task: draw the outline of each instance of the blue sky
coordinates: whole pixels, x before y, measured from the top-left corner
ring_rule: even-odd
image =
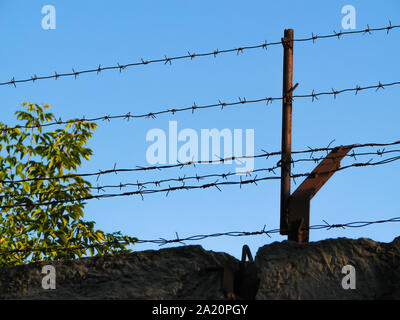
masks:
[[[399,24],[400,3],[396,0],[378,1],[190,1],[44,1],[0,0],[0,36],[3,44],[0,53],[0,82],[16,79],[60,73],[126,63],[186,54],[188,50],[197,53],[281,40],[285,28],[294,28],[295,39],[317,34],[326,34],[341,30],[343,5],[353,5],[356,10],[356,28],[377,27]],[[239,96],[249,99],[282,95],[282,47],[274,46],[267,51],[259,49],[248,51],[241,55],[229,54],[174,62],[170,65],[154,64],[126,69],[122,73],[111,71],[82,75],[76,81],[72,77],[1,87],[2,123],[15,124],[14,113],[24,101],[49,104],[53,113],[62,119],[102,116],[110,114],[147,113],[175,106],[190,106],[195,102],[199,105],[223,101],[236,101]],[[89,201],[86,207],[86,219],[96,221],[97,227],[108,232],[117,231],[143,239],[174,238],[176,231],[180,237],[228,231],[251,231],[277,228],[279,224],[279,181],[271,181],[243,187],[225,186],[220,193],[215,189],[173,192],[166,197],[162,194],[147,195],[143,202],[139,196]],[[123,168],[148,165],[145,152],[151,143],[146,140],[146,133],[153,128],[168,129],[168,121],[177,120],[178,129],[191,128],[200,133],[200,129],[255,129],[255,153],[261,150],[279,151],[281,142],[281,103],[277,102],[267,107],[263,103],[234,107],[221,111],[217,109],[160,116],[155,119],[139,119],[128,122],[117,120],[101,123],[90,143],[95,155],[78,171],[91,172],[116,166]],[[299,83],[296,94],[371,85],[400,81],[398,53],[400,46],[400,32],[394,29],[388,36],[385,32],[321,40],[294,44],[294,81]],[[312,103],[310,99],[298,99],[293,103],[293,150],[327,146],[335,138],[334,145],[374,142],[391,142],[399,139],[398,87],[391,87],[384,90],[345,94],[336,97],[323,97]],[[331,223],[384,219],[399,216],[398,187],[399,172],[397,162],[378,167],[349,169],[335,174],[311,202],[311,224],[320,224],[323,219]],[[220,173],[235,170],[233,165],[204,165],[193,168],[102,176],[100,184],[148,181],[193,174]],[[399,235],[397,224],[384,224],[357,229],[311,231],[310,241],[341,237],[355,238],[364,237],[387,242]],[[254,254],[261,245],[287,239],[277,234],[270,238],[263,236],[234,238],[224,237],[186,243],[201,244],[205,249],[227,252],[239,258],[243,244],[248,244]],[[42,7],[49,4],[56,8],[56,30],[45,30],[41,28]],[[273,166],[279,158],[255,161],[256,168]],[[314,164],[302,164],[295,167],[297,173],[311,171]],[[137,244],[135,250],[158,249],[157,245]]]

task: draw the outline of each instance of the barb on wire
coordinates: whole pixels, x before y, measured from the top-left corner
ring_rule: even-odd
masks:
[[[164,56],[164,58],[149,60],[145,60],[142,58],[140,62],[129,63],[122,65],[118,64],[113,66],[103,67],[99,64],[97,68],[78,71],[77,72],[72,68],[72,73],[55,73],[54,75],[42,76],[35,76],[30,78],[15,80],[14,76],[10,81],[0,82],[0,86],[11,85],[15,87],[17,83],[33,82],[37,80],[53,79],[57,79],[61,77],[69,77],[73,76],[76,80],[78,74],[95,73],[99,74],[101,71],[108,70],[121,70],[130,67],[140,66],[155,63],[172,64],[172,61],[179,60],[194,60],[195,57],[199,57],[216,56],[221,54],[234,53],[238,54],[254,49],[267,49],[267,47],[281,45],[281,41],[269,42],[266,41],[259,44],[248,46],[242,46],[235,48],[220,50],[215,50],[208,52],[196,54],[188,51],[186,55],[171,57]],[[292,40],[295,42],[305,42],[312,41],[314,44],[317,39],[337,38],[340,39],[341,37],[346,35],[363,34],[381,31],[387,31],[388,35],[390,30],[400,28],[400,25],[392,25],[391,21],[389,21],[389,25],[385,27],[371,28],[367,24],[367,28],[362,30],[348,31],[336,33],[334,30],[333,34],[319,35],[315,35],[312,32],[312,36],[308,38],[301,38]]]
[[[185,245],[185,242],[192,241],[197,241],[219,237],[239,237],[250,236],[265,235],[271,238],[271,235],[280,233],[280,229],[278,228],[266,230],[266,225],[264,225],[263,229],[256,231],[236,231],[224,232],[209,234],[202,234],[191,236],[184,238],[180,237],[177,232],[175,233],[176,237],[171,239],[160,238],[148,240],[129,237],[131,242],[125,241],[119,241],[118,244],[129,244],[133,242],[137,244],[157,244],[160,246],[178,243]],[[43,247],[38,246],[29,248],[19,249],[6,249],[0,250],[0,255],[21,253],[44,252],[51,252],[57,249],[66,251],[79,248],[89,249],[90,248],[96,248],[111,244],[115,244],[115,241],[106,241],[102,243],[87,245],[55,245]],[[359,228],[369,226],[376,224],[391,223],[400,222],[400,217],[393,217],[393,218],[371,221],[359,221],[336,224],[330,224],[323,220],[324,224],[317,225],[313,225],[309,227],[303,227],[302,230],[319,230],[321,229],[330,230],[338,228]]]

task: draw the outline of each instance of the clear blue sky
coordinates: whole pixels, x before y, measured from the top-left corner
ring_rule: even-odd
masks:
[[[351,4],[356,8],[357,28],[386,26],[389,20],[399,25],[400,2],[396,0],[378,1],[174,1],[46,1],[0,0],[0,35],[2,42],[0,53],[0,82],[17,79],[65,72],[133,62],[167,56],[184,55],[188,51],[197,53],[281,40],[285,28],[294,28],[296,38],[342,30],[342,6]],[[251,50],[241,55],[231,54],[175,62],[171,65],[155,64],[127,69],[121,73],[113,71],[83,75],[76,80],[72,77],[1,87],[1,122],[15,124],[14,114],[23,101],[50,104],[52,113],[63,118],[103,116],[109,114],[146,113],[174,106],[191,106],[195,100],[197,105],[236,100],[240,96],[248,99],[282,95],[282,47],[276,46],[267,50]],[[96,221],[97,227],[108,232],[117,231],[144,239],[173,238],[176,231],[181,237],[227,231],[252,231],[279,227],[279,180],[242,187],[226,186],[221,193],[215,189],[184,191],[146,196],[143,202],[139,196],[89,201],[86,207],[86,219]],[[217,109],[160,116],[156,119],[139,119],[128,123],[120,120],[100,124],[90,144],[94,152],[92,159],[81,167],[80,172],[112,168],[116,162],[118,167],[146,166],[146,133],[153,128],[167,129],[169,120],[178,120],[178,129],[255,129],[255,152],[262,150],[279,151],[281,142],[281,104],[277,102],[267,107],[263,104],[246,105],[221,111]],[[325,146],[335,138],[334,145],[373,142],[391,142],[399,139],[399,87],[392,87],[384,90],[345,94],[336,97],[322,97],[317,101],[299,99],[294,103],[293,122],[293,150]],[[296,43],[294,51],[294,81],[299,83],[297,94],[375,84],[400,80],[398,54],[400,47],[400,31],[394,30],[388,35],[384,32],[333,39],[319,40],[315,43]],[[399,164],[395,162],[381,167],[351,169],[335,174],[311,202],[311,224],[320,224],[323,219],[331,223],[383,219],[399,216]],[[231,165],[210,165],[187,169],[102,176],[99,184],[144,181],[194,174],[227,172],[236,168]],[[397,224],[384,224],[357,229],[311,231],[311,241],[340,237],[356,238],[365,237],[387,242],[399,235]],[[186,244],[201,244],[205,249],[227,252],[239,258],[243,244],[248,244],[254,254],[261,245],[287,239],[277,234],[270,238],[263,236],[234,238],[223,237]],[[56,30],[42,30],[42,7],[48,3],[56,7]],[[273,166],[279,158],[256,161],[256,168]],[[313,164],[295,166],[295,172],[312,171]],[[134,250],[158,249],[157,245],[138,244]]]

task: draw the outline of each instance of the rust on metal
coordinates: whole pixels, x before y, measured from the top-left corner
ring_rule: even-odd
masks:
[[[308,242],[309,240],[310,210],[310,201],[340,166],[340,162],[348,153],[352,148],[352,146],[341,146],[332,150],[323,161],[319,164],[290,197],[290,207],[288,223],[288,239],[299,242]]]
[[[282,146],[281,169],[281,205],[280,228],[281,232],[288,229],[288,223],[290,199],[290,194],[291,172],[290,167],[291,163],[292,121],[292,94],[294,89],[293,86],[293,49],[294,29],[286,29],[284,32],[284,38],[282,38],[282,44],[284,49],[283,66],[283,88],[282,111]]]
[[[332,150],[322,162],[313,170],[311,174],[297,189],[293,194],[292,197],[303,196],[307,196],[311,200],[313,197],[329,179],[333,175],[336,170],[340,168],[340,164],[341,160],[345,157],[352,148],[352,146],[341,146]]]

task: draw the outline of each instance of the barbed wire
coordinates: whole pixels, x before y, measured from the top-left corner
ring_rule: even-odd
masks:
[[[115,162],[113,169],[99,170],[98,172],[86,173],[69,174],[52,177],[39,177],[15,180],[0,180],[0,183],[5,184],[11,184],[35,181],[45,181],[58,180],[77,177],[91,177],[96,176],[98,181],[100,176],[108,174],[117,174],[121,172],[130,172],[147,171],[177,168],[182,168],[186,166],[194,166],[201,164],[221,164],[233,161],[239,161],[247,159],[268,158],[272,156],[281,155],[281,151],[273,152],[268,152],[262,149],[263,153],[255,155],[233,156],[211,160],[204,160],[184,162],[178,162],[175,164],[148,166],[137,166],[134,168],[117,169]],[[336,140],[332,140],[327,147],[319,148],[308,148],[307,150],[297,151],[292,151],[291,154],[304,154],[311,153],[310,158],[311,159],[291,161],[292,164],[297,162],[306,161],[319,161],[323,158],[317,158],[313,157],[314,153],[323,151],[328,152],[338,148],[340,146],[332,147],[329,146]],[[356,144],[344,146],[352,149],[370,147],[384,147],[398,145],[400,144],[400,140],[389,143],[374,143]],[[383,154],[390,152],[384,150],[371,151],[371,155],[375,154],[380,156]],[[355,157],[363,154],[355,154],[353,150],[353,154],[345,155]],[[156,184],[157,180],[146,184]],[[278,166],[267,169],[272,170],[278,168]],[[396,152],[396,150],[392,150],[392,151]]]
[[[265,224],[262,230],[249,232],[239,231],[228,232],[203,235],[198,235],[192,236],[185,238],[179,238],[178,233],[176,239],[172,239],[168,240],[162,238],[154,240],[140,240],[136,243],[150,243],[159,244],[160,246],[172,243],[180,243],[184,244],[183,241],[196,241],[203,240],[209,238],[224,236],[237,237],[248,236],[261,235],[265,235],[269,236],[270,234],[281,233],[279,228],[269,230],[265,230],[266,226]],[[392,222],[400,222],[400,217],[396,217],[384,220],[368,221],[359,221],[340,224],[330,224],[323,219],[324,224],[317,225],[313,225],[309,227],[303,227],[302,230],[315,230],[324,229],[329,230],[337,228],[358,228],[365,227],[370,225],[377,224]]]
[[[37,196],[39,197],[43,195],[50,194],[56,195],[68,192],[73,192],[89,190],[97,190],[98,193],[109,188],[118,188],[120,189],[128,187],[146,188],[146,185],[154,185],[155,187],[159,187],[163,184],[169,182],[180,182],[184,186],[186,180],[197,180],[197,182],[209,178],[219,178],[226,179],[230,176],[239,175],[251,176],[255,173],[262,172],[272,172],[275,176],[276,174],[275,170],[281,168],[280,164],[267,168],[262,168],[249,171],[239,171],[231,172],[231,171],[219,174],[215,173],[212,174],[188,176],[170,178],[150,181],[142,182],[137,181],[136,183],[120,183],[116,185],[104,185],[90,186],[78,188],[70,188],[57,190],[53,190],[29,193],[30,192],[24,193],[7,193],[3,195],[0,195],[0,199],[3,198],[11,199],[29,196]],[[386,154],[396,153],[400,153],[400,150],[384,150],[378,150],[374,152],[363,152],[357,153],[353,152],[344,156],[354,158],[356,161],[358,156],[377,155],[381,157]],[[314,157],[310,154],[310,158],[292,159],[291,163],[294,169],[296,163],[303,162],[311,162],[318,163],[325,159],[325,156],[318,157]],[[342,158],[342,156],[331,156],[330,159]]]
[[[203,175],[187,176],[179,177],[157,180],[142,182],[137,181],[136,183],[121,183],[117,185],[98,185],[94,187],[86,187],[70,189],[58,190],[51,190],[46,192],[22,193],[13,193],[15,194],[8,193],[5,195],[0,195],[0,198],[11,198],[25,196],[38,196],[51,193],[56,195],[59,191],[61,192],[86,190],[90,189],[93,190],[97,190],[97,192],[104,191],[104,189],[113,188],[118,188],[120,189],[128,187],[147,188],[144,186],[148,185],[161,186],[161,184],[169,182],[179,182],[185,185],[185,181],[190,180],[195,180],[200,181],[209,178],[221,178],[225,179],[230,176],[235,175],[243,175],[250,176],[254,173],[266,171],[276,174],[274,170],[279,168],[279,166],[274,166],[270,168],[264,168],[256,169],[251,171],[235,172],[230,172],[219,174],[216,173]],[[311,159],[304,159],[305,162]]]
[[[63,250],[68,251],[81,248],[85,249],[94,248],[94,249],[115,244],[124,245],[124,244],[128,245],[134,242],[137,244],[157,244],[161,246],[169,244],[179,243],[185,245],[185,242],[190,241],[198,241],[210,238],[223,237],[221,236],[236,237],[263,235],[270,237],[273,234],[280,233],[280,229],[276,228],[274,229],[266,230],[266,224],[262,229],[257,231],[236,231],[224,232],[209,234],[202,234],[191,236],[184,238],[179,237],[178,233],[176,232],[176,238],[170,239],[166,239],[162,238],[149,240],[139,239],[132,237],[127,237],[130,241],[106,241],[102,243],[88,245],[88,244],[68,246],[57,245],[42,247],[36,247],[20,249],[7,249],[9,250],[0,249],[0,255],[22,253],[45,252],[53,252],[57,250],[61,251]],[[331,224],[324,220],[322,220],[325,224],[314,225],[307,227],[303,227],[302,230],[319,230],[323,229],[328,230],[340,228],[344,229],[349,228],[360,228],[376,224],[400,222],[400,217],[392,217],[394,218],[371,221],[359,221],[337,224]]]
[[[61,117],[56,121],[43,124],[27,125],[23,126],[21,125],[17,125],[13,127],[4,127],[0,128],[0,134],[19,129],[29,129],[42,128],[51,126],[87,122],[100,122],[109,121],[117,119],[122,119],[128,121],[131,119],[140,118],[150,118],[154,119],[159,115],[169,113],[174,114],[178,112],[188,111],[191,110],[193,114],[195,110],[214,108],[221,108],[222,111],[227,107],[264,102],[268,105],[277,100],[283,100],[283,97],[267,97],[248,100],[244,97],[239,97],[237,102],[222,102],[220,99],[218,103],[203,105],[198,105],[195,103],[189,107],[180,107],[170,108],[159,111],[134,115],[129,112],[125,114],[100,116],[99,117],[87,118],[84,116],[81,118],[71,119],[63,121]],[[400,81],[382,84],[379,80],[378,85],[371,85],[363,87],[358,86],[339,90],[331,89],[331,91],[321,92],[316,93],[314,89],[311,94],[293,95],[291,99],[300,98],[311,98],[313,103],[320,96],[333,96],[336,100],[336,96],[342,93],[351,92],[355,92],[356,96],[361,91],[375,89],[377,91],[386,87],[400,85]]]
[[[93,73],[99,74],[103,71],[110,70],[118,70],[121,72],[127,68],[147,65],[157,63],[172,64],[172,61],[181,60],[192,60],[197,57],[203,57],[212,56],[216,57],[222,54],[235,53],[238,55],[252,49],[263,49],[267,50],[270,46],[282,45],[282,41],[268,42],[266,40],[262,43],[250,46],[244,46],[222,50],[215,50],[203,53],[192,53],[188,51],[187,54],[179,56],[167,57],[166,55],[162,58],[149,60],[145,60],[142,58],[140,62],[137,62],[120,65],[118,62],[118,65],[102,67],[100,63],[97,68],[75,71],[72,67],[72,72],[60,73],[55,72],[53,75],[42,76],[38,76],[35,74],[29,78],[17,80],[13,77],[10,81],[2,82],[1,81],[0,86],[11,85],[15,86],[19,83],[32,82],[32,83],[38,80],[53,79],[57,80],[57,79],[65,77],[74,77],[76,80],[79,75]],[[337,38],[340,39],[342,36],[358,34],[371,34],[372,32],[385,31],[389,34],[389,31],[395,29],[400,28],[400,25],[392,25],[391,21],[389,21],[389,25],[385,27],[370,28],[368,24],[366,29],[360,30],[339,32],[333,31],[333,34],[320,35],[312,33],[312,36],[307,38],[294,39],[293,42],[305,42],[312,41],[314,44],[317,39]]]
[[[201,185],[186,185],[176,186],[160,189],[144,189],[144,187],[138,188],[138,191],[133,191],[121,193],[93,195],[83,197],[67,199],[35,202],[29,199],[22,199],[23,203],[18,203],[10,205],[1,205],[0,209],[6,209],[18,207],[27,207],[31,206],[35,207],[44,205],[48,206],[78,201],[82,201],[96,199],[110,198],[126,196],[140,195],[143,201],[144,199],[144,195],[156,193],[166,193],[166,197],[171,191],[201,189],[215,188],[222,192],[220,187],[226,185],[240,185],[240,189],[244,185],[249,184],[253,184],[257,185],[257,182],[280,179],[280,176],[271,176],[259,178],[256,176],[252,179],[243,180],[241,176],[239,181],[228,181],[218,182],[218,179],[214,182]],[[324,174],[341,171],[349,168],[381,165],[400,160],[400,156],[388,158],[377,162],[372,162],[372,159],[367,162],[359,162],[337,168],[337,169],[320,172],[317,174]],[[295,182],[296,178],[313,176],[315,174],[311,173],[292,174],[291,177]]]

